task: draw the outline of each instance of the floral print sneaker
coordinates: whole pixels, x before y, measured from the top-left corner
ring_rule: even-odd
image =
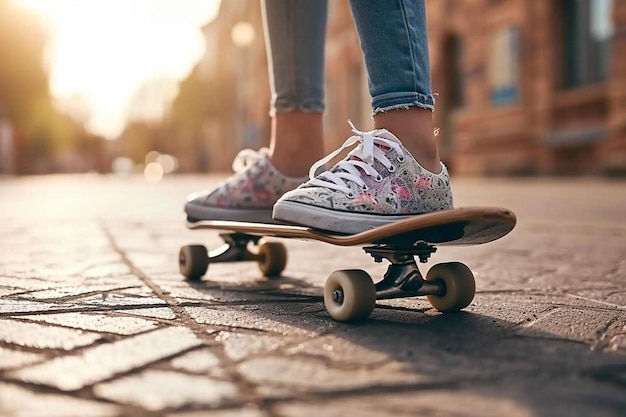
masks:
[[[185,211],[189,222],[205,220],[221,220],[275,223],[272,219],[272,207],[279,197],[300,185],[308,179],[307,177],[296,178],[283,176],[271,163],[268,158],[268,149],[264,148],[257,152],[249,149],[241,151],[234,160],[233,167],[235,174],[211,192],[202,192],[189,196],[188,201],[185,206]]]
[[[445,165],[441,164],[441,172],[433,173],[423,168],[402,145],[399,139],[385,129],[366,132],[359,131],[350,123],[355,135],[349,138],[341,148],[319,161],[311,168],[309,181],[282,196],[274,206],[273,217],[278,221],[297,224],[337,233],[353,234],[415,215],[440,210],[451,209],[453,205],[449,176]],[[343,150],[358,144],[345,158],[328,171],[314,177],[316,170]]]

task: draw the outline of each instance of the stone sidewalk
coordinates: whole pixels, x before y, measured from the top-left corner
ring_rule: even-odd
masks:
[[[214,184],[220,177],[170,177],[157,184],[146,183],[141,177],[83,176],[0,178],[0,416],[222,416],[266,417],[273,416],[626,416],[626,183],[595,180],[454,180],[456,206],[495,205],[513,208],[520,222],[512,234],[494,243],[471,248],[441,248],[427,264],[455,260],[469,264],[477,278],[477,297],[464,313],[441,315],[422,298],[380,302],[368,323],[338,324],[329,318],[319,297],[325,279],[334,269],[363,268],[374,276],[382,274],[387,265],[376,264],[358,248],[338,248],[311,242],[286,241],[291,259],[282,279],[264,280],[254,264],[213,264],[202,283],[186,283],[176,270],[179,246],[199,242],[215,248],[221,241],[215,232],[185,230],[181,208],[186,194]]]

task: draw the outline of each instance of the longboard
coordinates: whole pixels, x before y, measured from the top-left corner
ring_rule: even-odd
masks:
[[[510,209],[489,207],[466,207],[418,215],[351,235],[336,234],[301,226],[224,221],[207,221],[187,222],[187,228],[220,230],[225,243],[222,247],[210,252],[203,245],[189,245],[182,247],[179,253],[179,269],[188,280],[199,280],[207,271],[209,264],[219,262],[256,261],[264,275],[270,277],[279,276],[286,266],[287,258],[286,247],[280,242],[264,239],[270,237],[318,241],[338,246],[360,246],[378,262],[386,258],[390,263],[387,273],[376,285],[370,276],[363,270],[341,270],[333,272],[326,281],[324,292],[324,301],[329,314],[340,322],[367,318],[374,308],[376,299],[382,299],[426,295],[431,305],[443,312],[458,311],[471,303],[475,292],[475,282],[471,270],[463,264],[456,262],[434,265],[424,279],[420,273],[415,258],[425,263],[438,246],[469,246],[487,243],[498,239],[508,234],[516,225],[516,216]],[[250,250],[251,243],[257,250]]]

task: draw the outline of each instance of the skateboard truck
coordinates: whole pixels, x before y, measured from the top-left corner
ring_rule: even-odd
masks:
[[[424,279],[417,265],[415,258],[417,257],[421,263],[425,263],[428,259],[436,250],[434,246],[423,243],[418,244],[407,248],[398,248],[391,246],[373,246],[365,247],[364,251],[372,256],[376,262],[381,262],[385,258],[391,263],[388,268],[382,280],[375,284],[376,295],[376,299],[388,299],[428,295],[433,295],[440,296],[445,294],[446,290],[445,284],[440,280],[431,282]]]
[[[225,244],[218,248],[209,252],[208,255],[212,263],[225,262],[252,261],[259,261],[259,255],[251,252],[248,248],[248,244],[251,242],[256,246],[261,238],[261,237],[247,235],[235,233],[222,233],[218,235],[224,240]]]

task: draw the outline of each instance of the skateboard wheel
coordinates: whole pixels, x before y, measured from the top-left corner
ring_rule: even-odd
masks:
[[[437,264],[429,270],[425,279],[427,281],[442,281],[445,286],[445,293],[443,296],[435,295],[428,295],[427,299],[433,307],[442,312],[449,312],[458,311],[468,306],[474,298],[475,292],[475,281],[472,271],[465,265],[458,262]]]
[[[287,260],[287,251],[285,245],[279,242],[273,242],[262,240],[261,241],[258,248],[259,259],[258,266],[263,275],[269,277],[274,277],[279,276],[286,266]]]
[[[189,281],[198,281],[207,271],[209,263],[209,259],[206,247],[202,245],[189,245],[181,247],[179,254],[179,268],[182,275]]]
[[[376,300],[376,291],[375,286],[370,276],[365,271],[359,270],[339,270],[332,273],[327,279],[324,290],[324,300],[325,306],[330,316],[334,319],[341,322],[357,320],[362,320],[368,318],[374,308]]]

